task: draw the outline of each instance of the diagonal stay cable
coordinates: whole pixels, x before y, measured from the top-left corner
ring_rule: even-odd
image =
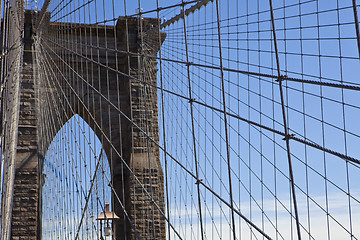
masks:
[[[225,127],[225,134],[226,150],[228,174],[229,188],[229,194],[231,207],[232,227],[233,236],[234,240],[236,239],[236,235],[235,218],[233,208],[234,210],[233,204],[234,206],[233,195],[233,190],[231,172],[231,165],[230,148],[229,143],[230,139],[229,135],[230,135],[226,111],[227,107],[226,102],[225,83],[224,76],[223,57],[222,46],[221,29],[220,22],[220,13],[219,0],[216,0],[216,10],[218,41],[219,57],[220,67],[221,85],[222,95],[223,115],[223,119]]]
[[[314,85],[324,86],[351,90],[360,91],[360,85],[349,85],[357,83],[347,82],[348,84],[319,81],[290,77],[286,75],[282,75],[280,80],[289,81],[303,83]],[[101,47],[99,46],[89,45],[82,43],[77,43],[77,44],[100,50],[104,50],[113,52],[126,54],[132,56],[141,56],[158,60],[161,58],[154,56],[144,54],[136,53],[108,48]],[[228,68],[224,67],[223,69],[224,71],[238,73],[246,75],[257,76],[275,79],[277,80],[279,77],[272,74],[260,73],[249,71],[240,70],[232,68]],[[208,68],[216,70],[221,70],[221,68],[217,66],[201,64],[200,63],[188,62],[167,58],[162,58],[163,61],[171,62],[198,67]],[[63,42],[69,42],[64,40],[60,40]],[[51,41],[50,39],[45,38],[46,40]],[[336,81],[335,79],[331,81]]]
[[[152,142],[163,151],[191,176],[198,181],[198,180],[194,174],[169,153],[164,151],[163,147],[152,138],[116,106],[100,92],[94,87],[90,84],[80,75],[71,68],[71,66],[62,59],[50,48],[51,51],[66,65],[75,72],[76,75],[87,85],[107,102],[118,112],[128,121],[143,134]],[[271,238],[251,221],[237,209],[233,209],[235,213],[236,213],[244,220],[257,230],[261,234],[266,238],[270,240]],[[199,183],[226,205],[231,209],[231,204],[229,203],[218,194],[210,187],[203,183],[204,182],[199,181]],[[136,180],[141,184],[141,183],[127,164],[124,159],[120,156],[124,164],[129,171],[133,174]],[[153,202],[158,209],[166,220],[168,220],[162,211],[155,202]],[[152,198],[143,186],[145,192],[148,196]],[[105,136],[106,140],[112,145],[109,139]],[[113,150],[119,155],[118,151],[115,149]],[[72,88],[69,82],[66,83]],[[81,102],[83,101],[77,96]],[[176,230],[172,229],[177,233]]]
[[[142,189],[149,198],[150,200],[155,206],[159,211],[166,221],[168,221],[168,219],[155,201],[135,174],[134,172],[129,166],[106,135],[101,129],[100,127],[80,97],[76,92],[71,85],[66,79],[66,78],[62,73],[55,63],[53,62],[57,69],[61,74],[66,83],[70,88],[79,101],[86,110],[89,113],[91,118],[93,118],[94,122],[98,128],[99,128],[103,135],[105,139],[110,145],[114,151],[120,158],[122,162],[126,168],[132,175],[142,188]],[[112,103],[101,93],[94,87],[90,84],[81,76],[67,63],[50,48],[49,48],[61,61],[65,63],[66,66],[70,69],[86,84],[93,90],[113,107],[124,117],[128,120],[146,136],[159,147],[162,149],[160,145],[153,139],[150,137],[139,127],[132,121],[120,110]],[[170,225],[175,233],[177,234],[180,239],[182,239],[181,237],[172,224],[170,222]],[[114,193],[116,194],[119,202],[120,200],[117,195],[115,191]],[[59,89],[63,92],[62,88]],[[110,182],[111,186],[113,185]]]
[[[193,145],[194,161],[195,167],[196,179],[199,179],[199,169],[198,158],[196,144],[195,126],[194,123],[194,109],[193,102],[189,101],[190,106],[191,128],[192,135],[193,141]],[[201,239],[204,240],[203,213],[202,215],[201,198],[200,186],[198,183],[199,180],[196,183],[197,187],[199,219],[200,225]],[[186,22],[184,6],[182,6],[182,13],[184,33],[184,39],[185,47],[186,59],[188,63],[189,61],[189,56],[188,41],[186,29]],[[187,65],[187,72],[188,86],[189,98],[193,100],[192,93],[192,89],[191,78],[190,67],[191,66]],[[233,204],[231,198],[231,207],[233,210]],[[183,4],[185,2],[182,0]]]
[[[90,198],[90,194],[87,199],[85,195],[85,191],[84,188],[80,181],[81,190],[83,191],[84,196],[87,201],[88,202]],[[96,157],[96,155],[90,144],[90,142],[87,143],[90,145],[90,148],[95,155]],[[85,214],[86,209],[87,211],[88,209],[90,213],[90,210],[89,209],[85,208],[83,214]],[[56,112],[58,113],[56,114],[59,119],[59,114],[57,110]],[[50,126],[55,126],[55,124],[50,124]],[[73,133],[72,127],[70,125],[71,131]],[[77,176],[79,179],[79,174],[77,171]],[[72,166],[72,170],[74,173],[74,168]],[[80,200],[80,196],[78,195],[79,200]],[[129,220],[131,224],[131,220],[129,218]],[[75,176],[73,173],[73,177],[75,177]],[[67,142],[69,145],[68,139]],[[95,187],[95,191],[97,191],[96,189]],[[125,214],[127,215],[126,211]],[[81,219],[82,221],[83,219],[83,218]],[[50,66],[49,68],[51,69]],[[81,227],[81,222],[80,225]],[[46,75],[48,75],[47,73]],[[56,107],[55,109],[57,109]],[[51,119],[53,119],[52,117]],[[50,122],[49,120],[48,122]],[[82,216],[84,217],[84,215]],[[48,81],[49,83],[49,80]],[[54,96],[53,97],[54,99]],[[76,170],[76,167],[75,168]],[[89,174],[90,176],[90,173]],[[91,193],[91,190],[90,191]],[[71,199],[70,200],[71,202]],[[135,232],[136,234],[136,231]]]
[[[289,180],[290,180],[289,177],[278,168],[274,165],[264,156],[267,161],[275,167],[275,169],[281,173],[283,177],[284,177]],[[254,171],[250,169],[248,165],[244,162],[244,163],[250,170],[259,181],[261,181],[261,180]],[[340,188],[334,183],[328,179],[325,179],[328,181],[340,190],[343,190]],[[306,194],[301,188],[300,186],[295,184],[295,185],[302,193]],[[344,227],[339,223],[338,223],[336,219],[332,219],[336,222],[346,231],[347,231],[345,227]],[[256,152],[257,150],[249,141],[248,143]],[[322,177],[324,177],[320,174],[314,169],[308,166],[310,169],[314,171]],[[297,160],[302,161],[294,155],[292,153],[292,157],[296,158]],[[359,201],[352,196],[350,196],[353,200],[358,202]],[[321,208],[311,197],[309,198],[317,205]],[[267,189],[271,192],[269,188],[265,185],[267,184],[262,183]],[[306,231],[306,230],[303,225],[300,224],[301,227]],[[263,133],[264,137],[265,136],[271,140],[267,135]],[[282,148],[283,147],[276,143],[278,146]],[[232,173],[236,176],[237,176],[235,172]],[[282,203],[282,205],[286,210],[286,208]],[[325,213],[326,213],[326,210],[322,209]],[[240,155],[236,155],[240,158],[241,159]],[[282,149],[286,151],[286,149],[284,148]],[[235,131],[236,130],[232,128],[232,130],[233,130]],[[276,198],[276,197],[274,194],[273,196]],[[254,198],[253,200],[256,202],[256,201]],[[253,128],[256,129],[257,131],[257,128]],[[243,140],[247,141],[246,139]],[[245,185],[244,188],[246,189]],[[219,117],[221,116],[219,115],[218,115]],[[345,192],[344,192],[345,194],[347,193]],[[351,234],[350,231],[349,234]]]
[[[295,182],[293,174],[293,167],[292,163],[290,146],[289,131],[287,119],[288,117],[285,110],[285,103],[283,91],[283,86],[282,84],[280,62],[278,50],[276,30],[274,17],[274,13],[272,0],[269,0],[270,12],[272,27],[273,36],[273,40],[275,51],[276,62],[278,77],[278,83],[280,95],[283,120],[283,124],[284,128],[286,145],[288,162],[289,171],[292,197],[294,208],[296,224],[298,240],[301,240],[300,217],[299,219],[297,200],[295,188]]]
[[[352,0],[353,12],[354,16],[354,20],[356,32],[357,40],[358,49],[359,57],[360,59],[360,37],[359,22],[357,8],[356,4],[356,0]]]
[[[158,35],[159,43],[158,41],[159,47],[159,59],[160,57],[159,63],[160,67],[159,72],[160,76],[160,80],[161,96],[160,96],[162,108],[161,109],[161,113],[162,123],[165,127],[165,113],[164,106],[163,75],[162,62],[161,57],[162,59],[161,39],[161,35],[160,31],[158,31]],[[165,180],[166,198],[166,202],[167,206],[168,206],[170,206],[169,201],[169,193],[168,188],[169,190],[168,183],[168,167],[167,154],[164,155]],[[164,150],[167,151],[166,134],[166,128],[164,127],[163,130],[164,146]],[[158,25],[160,25],[160,15],[159,4],[159,0],[156,0],[158,10],[157,11],[157,15]],[[171,240],[170,228],[168,225],[168,234],[169,240]],[[167,207],[167,214],[170,219],[170,209]]]
[[[101,152],[98,158],[97,164],[95,168],[95,173],[94,171],[93,177],[91,181],[91,184],[86,201],[83,211],[82,216],[80,221],[75,239],[78,239],[79,237],[80,230],[83,222],[84,216],[85,218],[86,211],[88,207],[90,196],[92,192],[97,174],[101,161],[103,153],[103,149],[102,147]],[[138,239],[139,237],[137,233],[136,229],[134,229],[136,235]],[[126,213],[128,212],[124,211],[126,215],[128,214]],[[132,223],[129,219],[131,225],[132,225]],[[127,216],[128,220],[129,218],[129,216]],[[135,227],[133,226],[132,226],[133,228]],[[106,213],[105,216],[106,218]]]
[[[131,225],[134,229],[136,236],[138,236],[138,234],[127,212],[123,204],[120,200],[111,183],[110,182],[111,186],[112,190],[113,190],[115,195],[116,195],[117,199],[125,214],[125,215],[129,221]],[[61,90],[61,92],[64,96],[67,102],[68,106],[74,114],[74,111],[71,106],[71,105],[66,97],[66,95],[61,87],[59,86]],[[106,134],[101,130],[99,125],[95,122],[97,126],[101,131],[104,136]],[[52,69],[50,64],[47,60],[46,62],[48,65],[48,69]],[[55,74],[52,70],[53,75],[55,75]],[[94,117],[91,114],[89,115],[92,117]],[[66,78],[61,74],[63,76],[64,80]],[[75,90],[73,89],[72,89],[73,91]],[[58,70],[60,73],[59,69]],[[56,82],[59,84],[57,81]],[[92,151],[94,151],[93,149]],[[88,202],[88,199],[87,200]],[[84,218],[84,215],[83,216]],[[139,240],[139,237],[138,238]]]
[[[317,202],[302,190],[300,186],[295,184],[295,186],[304,194],[308,197],[309,197],[311,201],[325,213],[327,213],[327,211],[320,206]],[[274,166],[276,170],[280,172],[282,176],[289,180],[290,180],[288,176],[288,175],[283,172],[279,168],[274,165],[264,156],[262,156],[266,158],[268,162]],[[332,216],[329,216],[346,231],[350,234],[352,234],[351,233],[347,231],[347,229]],[[280,203],[284,209],[285,209],[291,214],[290,210],[288,210],[284,204],[272,193],[272,194]],[[341,188],[331,181],[332,180],[327,179],[327,180],[341,191],[343,191]],[[322,175],[310,166],[306,166],[308,167],[313,171],[322,177],[324,177]],[[250,169],[250,170],[259,181],[261,181],[261,180],[254,171]],[[300,222],[300,225],[304,231],[305,230],[308,234],[309,233],[304,227]],[[275,142],[279,147],[286,151],[286,149],[282,147],[282,146]],[[350,196],[354,201],[359,202],[357,199],[352,196]],[[300,161],[302,161],[294,155],[292,154],[293,157]],[[269,140],[273,140],[267,136],[267,135],[263,133],[263,135],[267,137]],[[254,149],[256,151],[258,150],[248,142]],[[249,166],[244,162],[244,163],[249,169]],[[265,184],[264,186],[271,192]],[[254,202],[256,203],[256,201],[253,197]],[[235,172],[232,173],[236,176]],[[358,166],[356,165],[352,165],[356,167]],[[243,187],[246,189],[245,185]],[[240,157],[240,155],[237,156]]]
[[[94,154],[96,157],[96,154],[93,148],[92,147],[90,142],[84,134],[83,138],[84,137],[87,143],[88,145],[89,143],[89,148]],[[57,110],[57,108],[55,108],[57,117],[60,122],[60,114]],[[52,94],[52,96],[53,104],[56,105],[55,97],[53,95],[55,94]],[[84,131],[81,127],[79,121],[77,121],[78,126],[84,133]],[[48,82],[49,88],[53,88],[50,85],[50,80],[46,81]],[[72,134],[74,134],[74,130],[73,131],[71,124],[70,126],[71,130],[70,128]],[[91,174],[87,168],[87,170],[88,175],[89,173],[89,178]],[[84,157],[82,153],[81,152],[81,156],[84,161]],[[65,113],[67,119],[69,119],[68,115]],[[62,106],[60,107],[64,108],[62,101],[61,102]],[[87,207],[87,204],[85,207],[84,214]],[[89,189],[90,193],[91,193],[92,189]],[[89,196],[88,198],[84,198],[88,201]],[[81,185],[82,190],[83,188],[82,183]],[[47,79],[49,79],[49,77],[44,78]],[[55,126],[55,123],[53,123],[53,126]],[[97,167],[96,169],[95,173],[96,175]],[[85,195],[85,191],[83,190],[84,192],[84,196]],[[45,67],[45,72],[47,72]],[[74,135],[72,136],[76,137]],[[81,221],[83,219],[82,217]],[[45,74],[48,75],[50,74]],[[81,227],[81,222],[80,225]],[[68,107],[70,107],[69,105]],[[79,145],[78,147],[80,147]],[[95,175],[94,177],[96,177]],[[102,155],[102,152],[101,153]],[[90,194],[89,195],[90,197]]]
[[[301,139],[303,138],[296,137],[292,135],[287,135],[288,138],[307,145],[322,151],[324,151],[345,160],[347,160],[353,163],[360,165],[360,160],[355,158],[335,151],[324,147],[312,141]],[[53,40],[45,39],[70,52],[104,68],[106,68],[116,73],[127,77],[134,80],[161,90],[161,88],[155,85],[141,80],[137,78],[124,73],[100,63],[93,60],[61,45],[52,41]],[[278,130],[274,129],[242,117],[238,115],[226,112],[227,115],[237,119],[248,123],[262,128],[277,134],[285,137],[286,134]],[[185,96],[176,93],[166,89],[163,89],[163,91],[189,101],[192,101],[207,108],[223,113],[223,110],[209,105],[205,103],[192,99],[192,100]],[[116,109],[116,106],[107,99],[108,102],[112,104]],[[90,84],[85,81],[88,85]],[[103,96],[105,99],[107,98]]]

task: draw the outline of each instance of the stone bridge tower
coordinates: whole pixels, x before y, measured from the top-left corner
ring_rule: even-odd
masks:
[[[113,27],[70,23],[66,24],[52,23],[45,19],[41,31],[33,32],[33,23],[37,13],[30,11],[25,11],[24,48],[21,81],[20,106],[16,163],[16,172],[12,219],[12,239],[41,239],[42,186],[47,177],[42,176],[43,159],[52,139],[64,124],[75,114],[80,115],[100,138],[104,139],[103,147],[107,155],[112,157],[110,164],[113,185],[117,195],[125,205],[125,209],[132,220],[138,233],[142,239],[166,239],[165,222],[161,212],[165,210],[164,199],[163,172],[160,163],[159,149],[138,128],[144,129],[152,139],[159,140],[158,121],[157,89],[147,84],[156,85],[156,60],[152,58],[145,59],[136,54],[126,55],[127,48],[133,53],[155,56],[160,47],[146,48],[141,47],[140,38],[146,36],[156,43],[162,43],[165,38],[163,33],[159,42],[157,19],[143,19],[141,28],[148,33],[141,36],[139,29],[140,25],[137,18],[118,18],[115,32]],[[134,239],[136,234],[124,216],[124,212],[118,201],[114,201],[114,210],[120,218],[114,225],[116,239]],[[62,121],[54,124],[52,129],[39,129],[40,123],[47,120],[41,112],[48,111]],[[97,49],[86,48],[80,49],[70,45],[61,43],[57,38],[60,33],[70,41],[77,42],[77,46],[97,43]],[[143,190],[126,166],[130,167],[149,193],[153,193],[152,197],[161,211],[143,194]],[[104,89],[110,89],[105,97],[115,103],[120,92],[119,105],[111,107],[103,95],[96,94]],[[39,70],[43,67],[48,67],[51,63],[53,75],[47,76]],[[44,96],[51,92],[58,96],[53,102],[45,101]],[[73,55],[72,62],[64,63],[61,58],[69,54]],[[77,75],[68,70],[78,68]],[[141,67],[146,60],[147,71]],[[119,51],[107,51],[105,46]],[[45,131],[49,137],[42,138]],[[97,63],[90,59],[97,59]],[[91,75],[91,82],[87,77]],[[127,25],[128,35],[125,31]],[[86,31],[87,37],[83,37]]]

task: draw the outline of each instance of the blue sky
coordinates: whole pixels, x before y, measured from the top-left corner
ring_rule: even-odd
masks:
[[[293,78],[349,84],[359,87],[360,65],[355,36],[354,19],[350,0],[338,1],[334,0],[300,1],[286,1],[287,8],[283,8],[284,1],[274,1],[275,24],[277,31],[281,73]],[[191,126],[190,107],[188,99],[189,78],[186,65],[171,60],[186,62],[186,54],[183,22],[180,21],[162,30],[168,35],[161,49],[162,57],[171,61],[162,61],[162,72],[158,71],[158,86],[162,75],[165,89],[183,95],[185,99],[165,92],[163,103],[158,90],[159,101],[160,145],[167,143],[167,151],[191,171],[195,173],[192,132],[195,132],[197,155],[201,180],[229,202],[229,189],[224,117],[222,113],[194,103],[194,130]],[[293,210],[289,181],[287,157],[284,138],[233,117],[228,117],[228,121],[232,184],[235,205],[243,214],[276,239],[288,239],[296,235],[294,218],[290,214]],[[340,158],[291,140],[290,145],[303,234],[309,238],[308,230],[315,239],[331,239],[327,234],[327,225],[334,240],[349,236],[345,229],[353,228],[353,233],[359,239],[359,212],[360,190],[358,184],[360,180],[359,167]],[[337,152],[359,159],[359,109],[360,95],[355,91],[286,81],[284,85],[286,113],[290,132],[301,138]],[[225,1],[220,1],[220,10],[223,65],[225,68],[273,75],[277,75],[271,23],[268,1]],[[215,3],[211,3],[186,18],[188,43],[189,62],[211,66],[216,68],[190,66],[190,79],[193,95],[197,101],[218,109],[223,109],[221,77],[219,68],[220,64],[217,21]],[[283,132],[283,124],[278,83],[272,78],[250,76],[232,71],[224,71],[224,77],[227,112]],[[189,177],[179,165],[167,157],[169,167],[168,172],[170,218],[185,236],[199,236],[199,218],[195,180]],[[62,17],[72,10],[82,5],[81,1],[75,2],[57,13],[58,1],[53,1],[49,10],[55,10],[51,19],[66,22],[94,23],[114,19],[125,14],[124,1],[94,1],[72,14]],[[229,239],[230,210],[205,189],[201,187],[201,199],[207,235],[211,239],[223,238]],[[237,232],[246,239],[257,234],[251,234],[248,226],[237,217]],[[168,20],[180,13],[180,7],[161,11],[160,18]],[[127,1],[127,15],[135,14],[140,5],[137,1]],[[139,1],[144,11],[156,9],[156,1]],[[161,6],[169,6],[179,1],[159,1]],[[156,13],[149,13],[143,17],[156,17]],[[161,159],[164,167],[165,155],[161,151]],[[77,121],[68,123],[77,127]],[[162,108],[165,114],[163,126]],[[149,40],[145,38],[145,43],[151,45]],[[165,129],[167,138],[162,138]],[[280,232],[274,231],[276,224]],[[89,152],[90,160],[95,157]],[[89,178],[85,177],[83,181],[88,182]],[[82,175],[91,176],[90,172]]]

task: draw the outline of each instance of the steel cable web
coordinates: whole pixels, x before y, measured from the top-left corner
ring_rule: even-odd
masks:
[[[38,101],[37,135],[40,175],[41,235],[43,239],[305,239],[359,239],[360,209],[359,166],[360,130],[356,120],[360,115],[360,77],[358,2],[349,0],[304,0],[282,1],[256,0],[179,1],[51,0],[46,11],[31,11],[33,23],[33,73]],[[10,129],[17,125],[16,110],[20,86],[22,46],[23,7],[4,1],[3,5],[1,70],[2,82],[2,113],[2,227],[1,240],[11,226],[4,223],[11,216],[13,176],[17,133]],[[106,210],[107,202],[112,213],[102,221],[97,218]],[[112,237],[105,236],[107,230]]]
[[[23,42],[21,40],[23,29],[24,20],[23,16],[24,8],[23,3],[19,1],[2,1],[0,4],[0,10],[2,15],[1,28],[1,170],[0,174],[1,188],[1,237],[5,239],[9,239],[12,219],[13,200],[15,176],[15,165],[18,135],[19,113],[20,87],[22,67],[22,55],[24,48]]]

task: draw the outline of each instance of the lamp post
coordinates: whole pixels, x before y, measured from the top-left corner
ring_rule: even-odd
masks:
[[[108,236],[112,236],[111,235],[112,230],[109,224],[110,219],[112,221],[119,218],[115,213],[110,211],[110,205],[109,203],[105,203],[105,212],[102,212],[96,220],[100,221],[100,239],[103,240]],[[105,238],[103,237],[102,226],[102,222],[105,221],[106,221],[106,225],[104,225],[104,234]]]

